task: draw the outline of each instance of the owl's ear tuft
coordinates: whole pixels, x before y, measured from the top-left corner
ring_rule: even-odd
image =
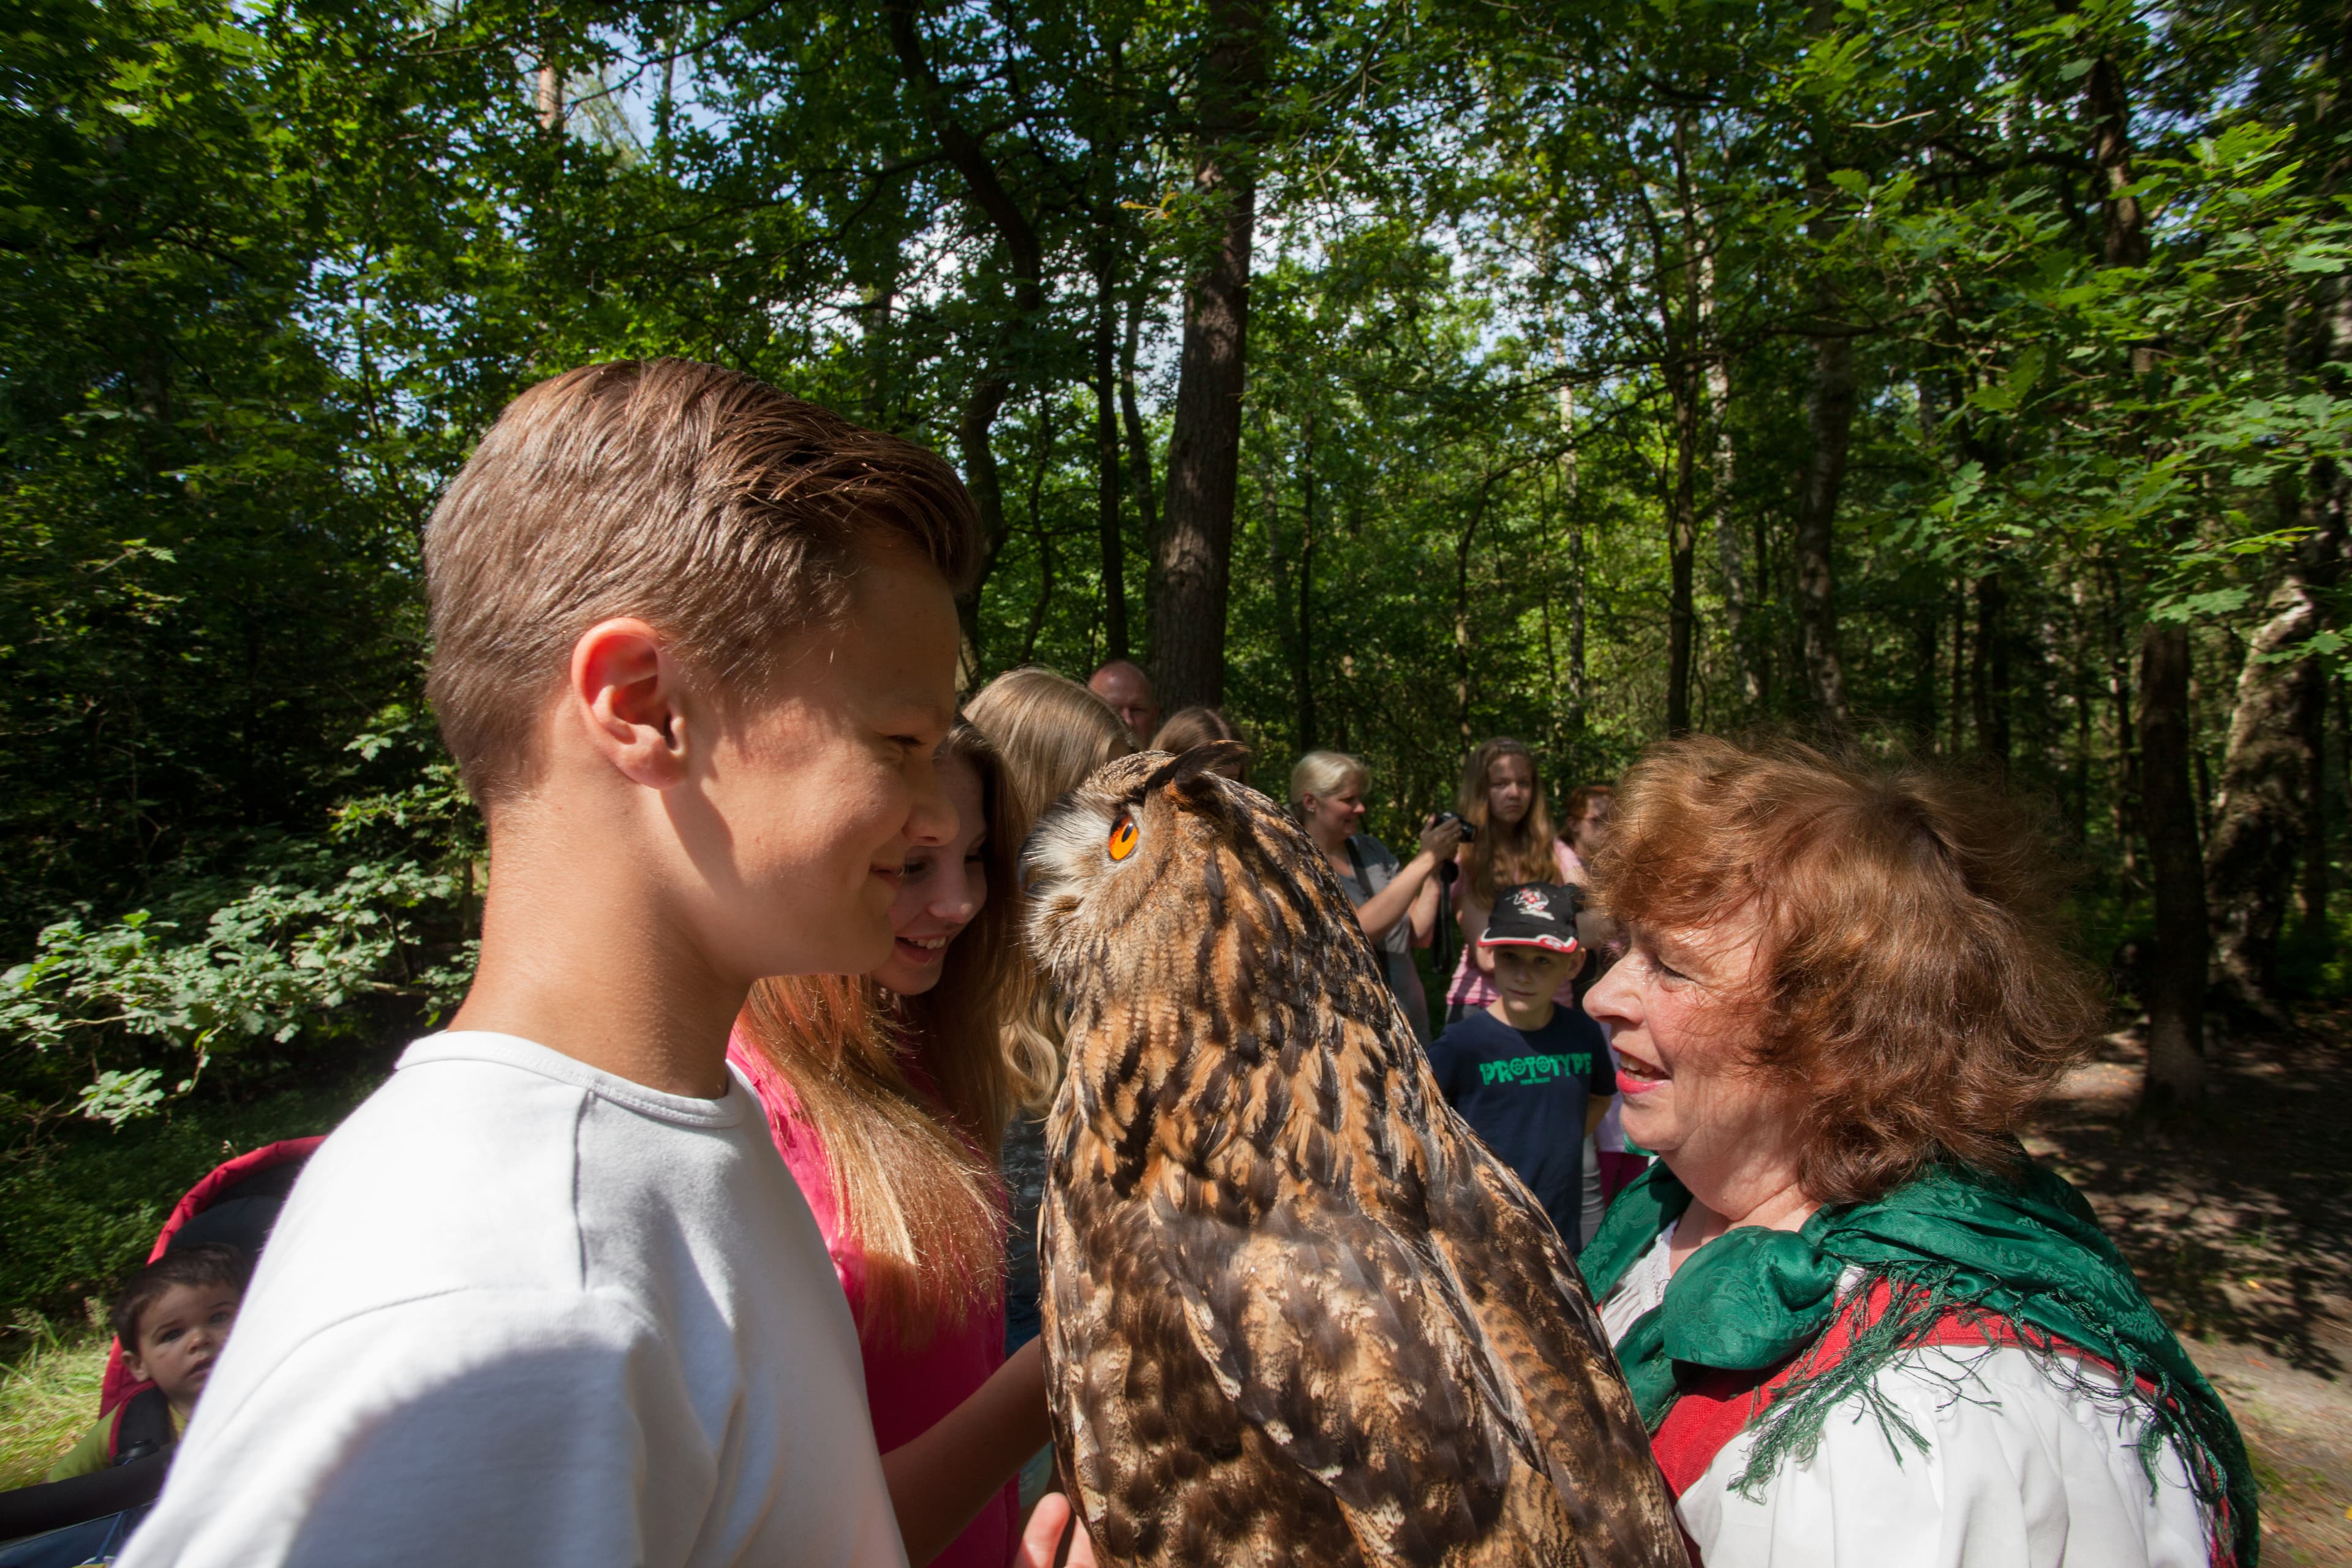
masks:
[[[1146,779],[1139,793],[1147,795],[1171,785],[1189,795],[1199,792],[1201,782],[1223,765],[1246,763],[1251,754],[1248,748],[1236,742],[1221,740],[1196,745],[1161,765]]]

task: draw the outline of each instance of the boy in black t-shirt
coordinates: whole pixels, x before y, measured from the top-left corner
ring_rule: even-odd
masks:
[[[1584,966],[1576,935],[1577,892],[1570,887],[1531,882],[1502,889],[1482,943],[1493,952],[1497,999],[1486,1008],[1467,1013],[1430,1046],[1430,1059],[1443,1095],[1504,1163],[1525,1181],[1572,1251],[1579,1250],[1583,1178],[1582,1144],[1605,1115],[1614,1081],[1604,1037],[1598,1025],[1580,1010],[1556,1005],[1553,995]]]

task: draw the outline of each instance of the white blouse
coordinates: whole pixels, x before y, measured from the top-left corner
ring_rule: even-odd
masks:
[[[2011,1346],[1923,1347],[1896,1359],[1873,1379],[1875,1394],[1925,1440],[1925,1452],[1897,1433],[1892,1441],[1859,1397],[1831,1412],[1811,1459],[1786,1461],[1753,1501],[1732,1489],[1755,1443],[1752,1431],[1736,1437],[1678,1501],[1678,1515],[1709,1568],[2208,1568],[2207,1523],[2177,1450],[2165,1447],[2151,1486],[2137,1450],[2147,1407],[2094,1368],[2083,1368],[2082,1387],[2061,1387],[2027,1351]],[[1614,1342],[1664,1293],[1671,1227],[1602,1303],[1603,1322]]]

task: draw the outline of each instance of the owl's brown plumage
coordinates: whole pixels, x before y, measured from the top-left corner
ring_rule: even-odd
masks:
[[[1681,1565],[1686,1561],[1665,1487],[1580,1277],[1538,1204],[1448,1109],[1324,858],[1270,799],[1208,772],[1223,745],[1114,762],[1044,818],[1027,847],[1031,944],[1072,1006],[1069,1073],[1048,1125],[1043,1312],[1055,1433],[1102,1559],[1122,1564]]]

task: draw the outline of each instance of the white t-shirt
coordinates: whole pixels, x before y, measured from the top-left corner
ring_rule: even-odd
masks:
[[[295,1187],[154,1510],[121,1560],[121,1567],[280,1564],[713,1565],[749,1563],[903,1568],[905,1560],[872,1438],[856,1333],[819,1231],[740,1079],[718,1100],[664,1095],[509,1035],[447,1032],[412,1045],[393,1077],[319,1149]]]
[[[1858,1395],[1832,1411],[1811,1459],[1786,1462],[1752,1500],[1733,1489],[1753,1450],[1753,1431],[1736,1436],[1678,1501],[1677,1510],[1706,1568],[2209,1568],[2205,1520],[2178,1452],[2166,1447],[2152,1487],[2137,1452],[2147,1408],[2091,1367],[2080,1368],[2086,1387],[2063,1388],[2028,1351],[2011,1347],[1926,1347],[1897,1358],[1873,1378],[1873,1394],[1924,1439],[1926,1452],[1897,1435],[1895,1445]],[[1664,1295],[1674,1226],[1668,1228],[1601,1305],[1601,1321],[1613,1343]]]

